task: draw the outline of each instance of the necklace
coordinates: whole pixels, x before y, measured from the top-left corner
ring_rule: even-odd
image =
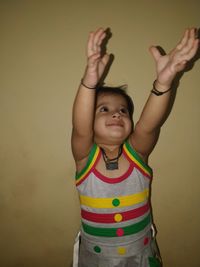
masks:
[[[110,160],[106,154],[105,150],[102,147],[101,149],[103,157],[106,167],[107,170],[114,170],[118,169],[118,161],[122,153],[122,149],[123,145],[122,144],[119,148],[118,155],[117,157],[111,159]]]

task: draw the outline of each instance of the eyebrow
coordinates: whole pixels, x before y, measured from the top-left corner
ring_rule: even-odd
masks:
[[[109,105],[109,102],[104,102],[102,103],[98,104],[100,105],[96,105],[96,109],[97,109],[102,106],[106,106]],[[128,106],[126,105],[120,104],[120,107],[126,108],[128,111]]]
[[[98,104],[100,105],[96,105],[96,109],[100,107],[106,105],[104,106],[108,105],[108,102],[104,102],[102,103]]]

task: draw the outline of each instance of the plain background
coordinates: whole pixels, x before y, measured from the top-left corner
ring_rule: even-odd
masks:
[[[72,251],[74,239],[79,227],[79,210],[78,199],[74,183],[75,168],[70,148],[71,122],[71,115],[73,100],[85,67],[85,48],[88,32],[100,26],[111,29],[113,34],[107,50],[116,56],[106,82],[110,85],[128,84],[128,93],[133,96],[136,109],[133,120],[137,120],[151,88],[155,76],[154,63],[148,50],[149,45],[159,45],[168,51],[178,42],[185,28],[194,26],[198,28],[200,24],[200,1],[196,0],[137,0],[85,0],[25,1],[0,0],[0,118],[1,123],[0,136],[0,267],[69,267],[72,260]],[[154,218],[158,231],[158,240],[165,267],[198,267],[200,260],[200,223],[199,200],[200,193],[199,148],[200,127],[199,123],[200,109],[199,101],[200,97],[200,64],[198,60],[193,69],[183,76],[177,92],[176,101],[172,112],[161,133],[160,141],[150,159],[150,165],[154,170],[152,198]]]

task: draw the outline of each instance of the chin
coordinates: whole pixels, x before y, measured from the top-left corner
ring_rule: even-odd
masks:
[[[110,136],[109,139],[111,142],[115,142],[116,144],[120,144],[124,142],[126,139],[127,138],[123,136],[113,135],[114,136]]]

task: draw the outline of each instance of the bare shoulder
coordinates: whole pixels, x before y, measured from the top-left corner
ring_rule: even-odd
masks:
[[[146,154],[141,152],[139,148],[139,146],[137,142],[137,139],[134,138],[134,132],[129,138],[128,140],[129,144],[133,149],[139,156],[144,162],[144,163],[148,164],[148,159],[149,155]]]
[[[86,158],[76,161],[75,160],[76,168],[76,172],[79,173],[82,171],[87,164],[88,160],[88,157],[84,157]]]
[[[131,145],[134,149],[141,157],[145,162],[146,163],[147,163],[149,156],[152,152],[159,138],[160,130],[160,128],[155,129],[154,131],[148,132],[143,130],[140,126],[136,125],[136,126],[133,133],[130,135],[129,140],[129,141]]]
[[[79,157],[74,157],[75,161],[76,168],[76,172],[79,173],[86,167],[90,159],[91,160],[92,160],[93,154],[94,154],[96,145],[94,143],[81,157],[79,154]]]

